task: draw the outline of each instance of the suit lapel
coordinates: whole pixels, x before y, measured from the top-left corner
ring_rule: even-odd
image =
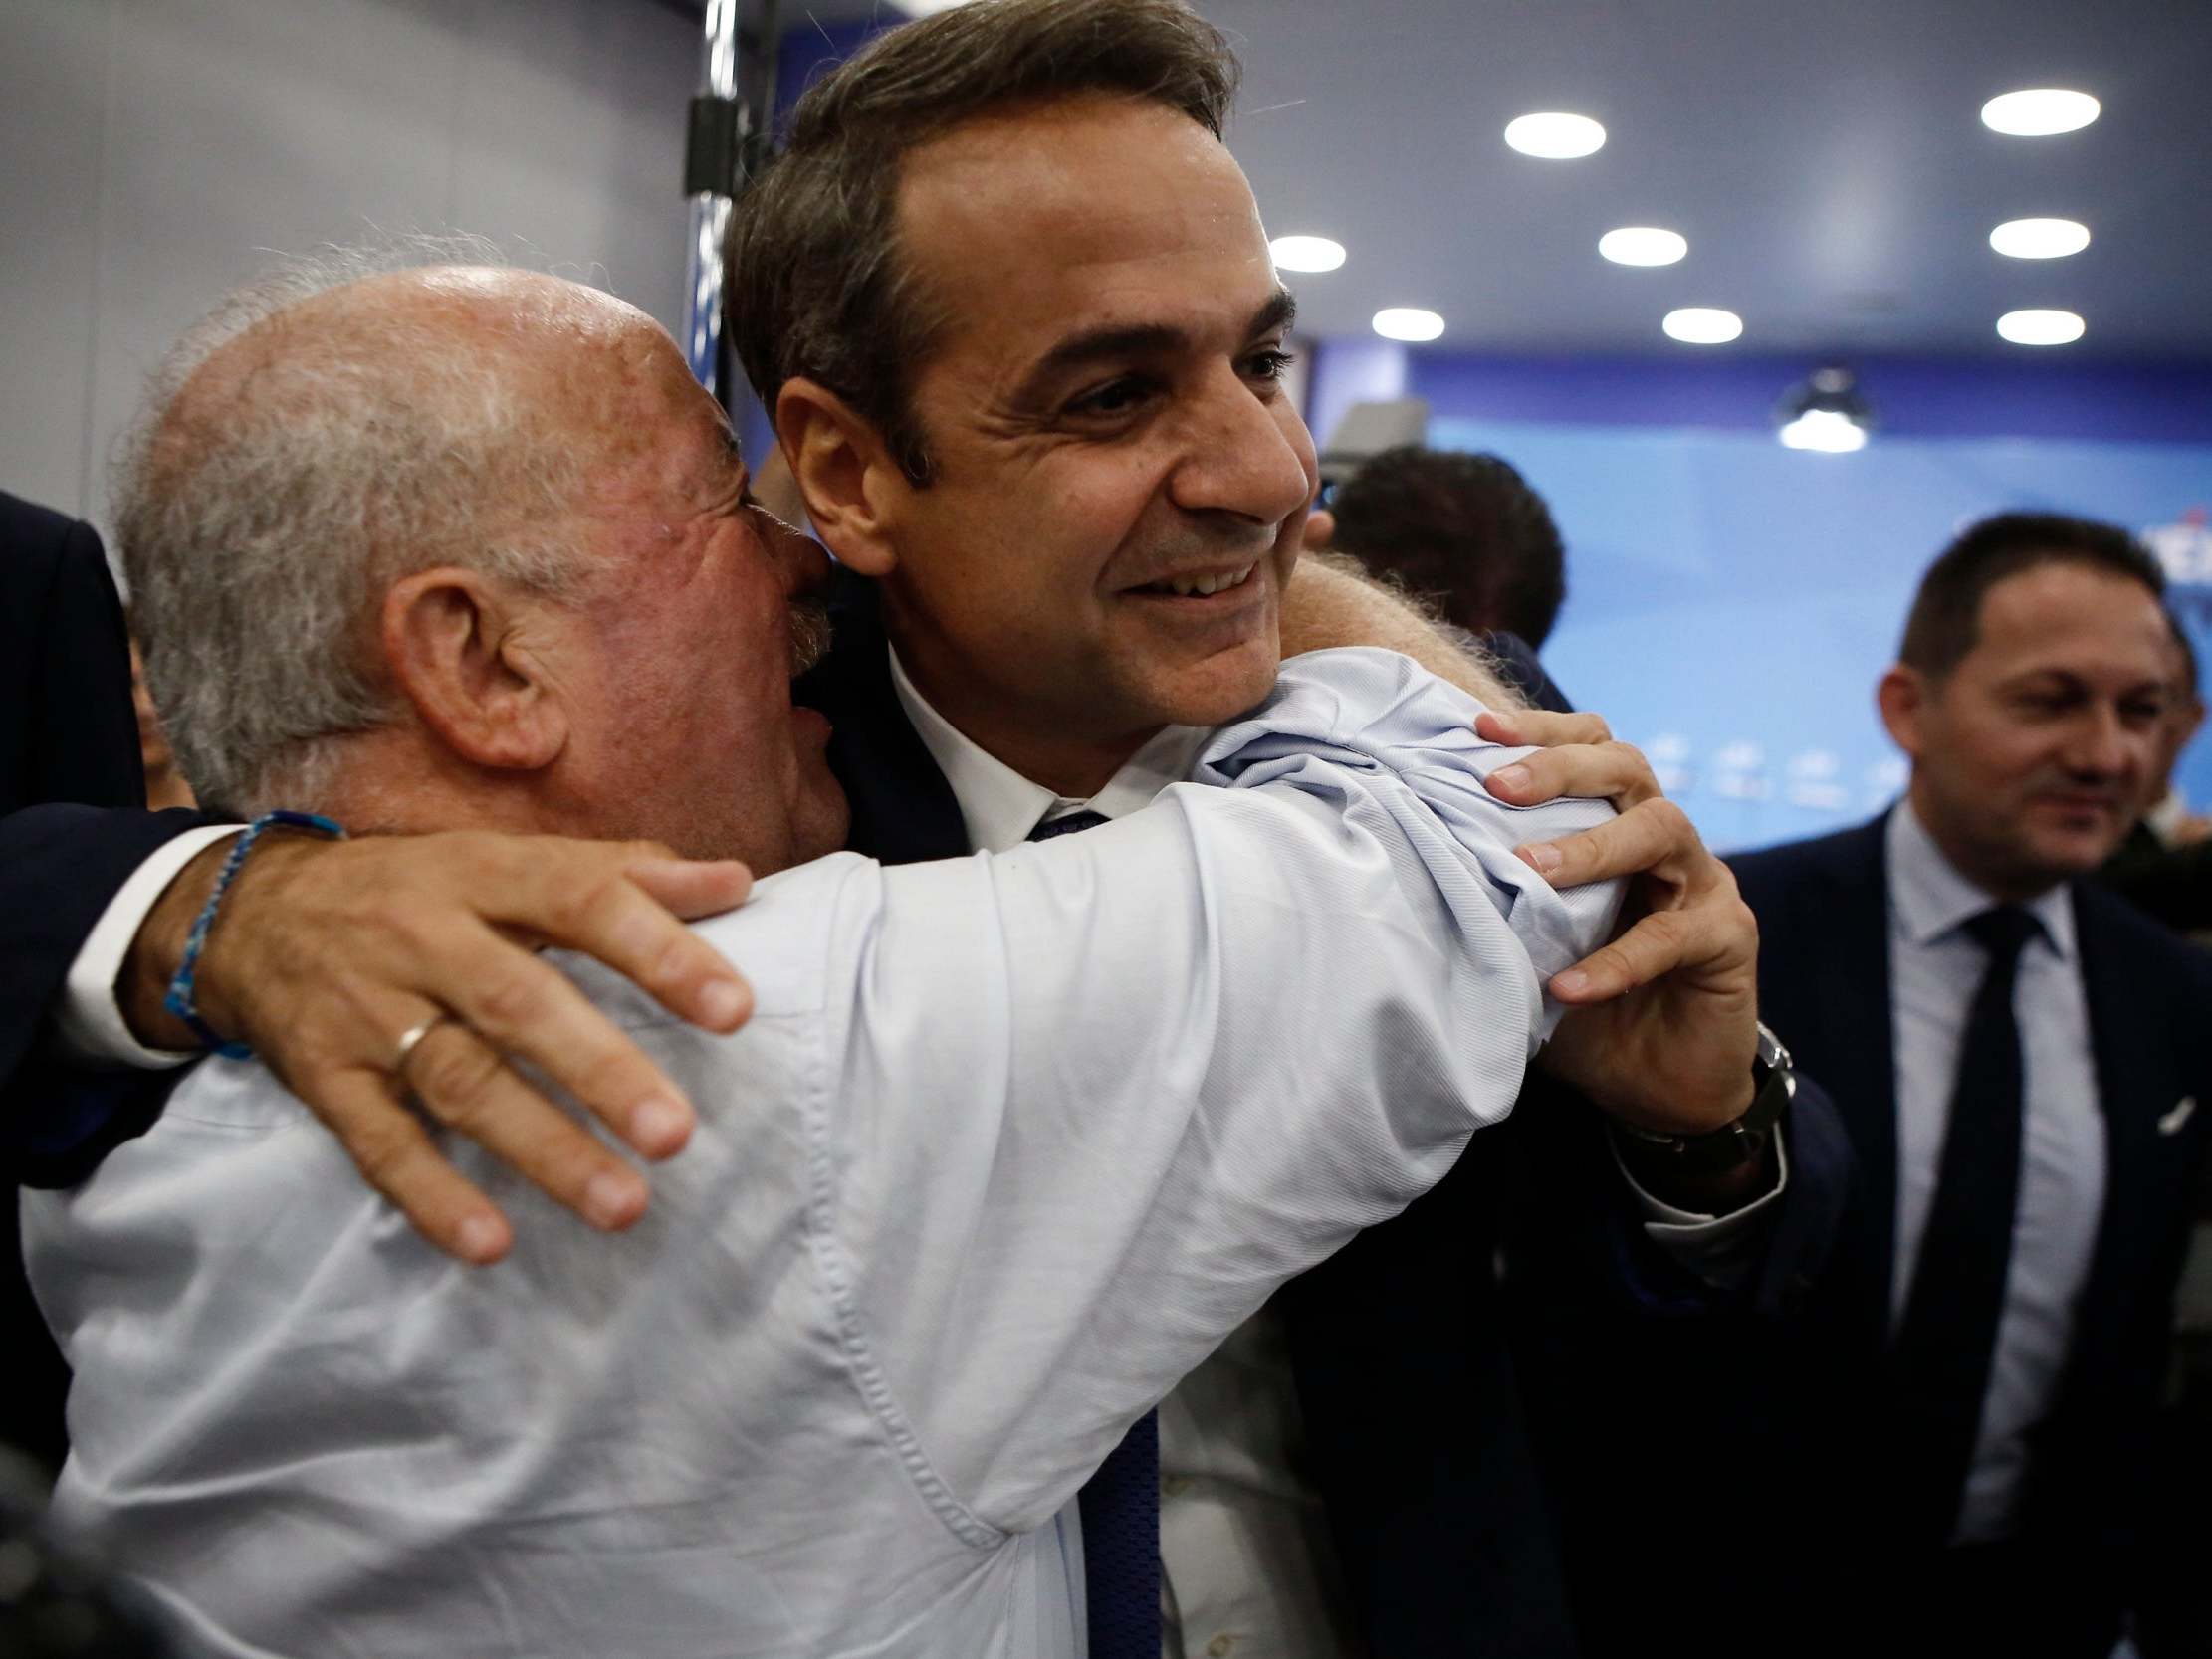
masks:
[[[2141,982],[2127,951],[2110,935],[2097,907],[2085,903],[2078,885],[2073,895],[2080,965],[2088,1008],[2100,1110],[2104,1121],[2107,1160],[2104,1198],[2091,1271],[2081,1303],[2081,1325],[2076,1335],[2077,1371],[2087,1370],[2110,1346],[2105,1323],[2116,1318],[2144,1264],[2140,1260],[2150,1217],[2136,1200],[2151,1186],[2160,1154],[2172,1155],[2154,1121],[2172,1102],[2170,1087],[2175,1080],[2154,1062],[2166,1048],[2169,1034],[2160,1031],[2158,986]]]
[[[1845,1120],[1859,1167],[1859,1201],[1848,1209],[1839,1251],[1849,1297],[1849,1314],[1872,1352],[1886,1345],[1893,1276],[1897,1165],[1896,1097],[1884,820],[1880,818],[1840,844],[1836,860],[1826,871],[1821,905],[1803,920],[1814,939],[1826,938],[1818,975],[1823,1033],[1821,1076]]]
[[[878,594],[872,581],[846,576],[833,603],[834,641],[829,654],[794,687],[794,699],[827,715],[833,726],[826,756],[852,807],[846,847],[891,865],[964,856],[972,851],[957,798],[902,707],[892,682]]]

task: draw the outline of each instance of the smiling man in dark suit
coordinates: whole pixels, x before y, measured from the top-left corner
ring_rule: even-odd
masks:
[[[1858,1155],[1862,1184],[1775,1425],[1791,1491],[1813,1497],[1772,1575],[1767,1651],[1900,1651],[1922,1637],[1939,1650],[2103,1656],[2121,1631],[2153,1409],[2212,1097],[2212,960],[2084,878],[2099,868],[2134,822],[2156,769],[2170,669],[2159,567],[2122,529],[2054,516],[2007,515],[1970,526],[1929,569],[1911,610],[1897,664],[1881,678],[1880,712],[1913,766],[1906,798],[1875,824],[1734,860],[1741,889],[1762,923],[1761,1007],[1836,1097]]]
[[[1157,791],[1188,744],[1267,691],[1282,653],[1352,636],[1419,654],[1438,643],[1421,619],[1337,569],[1296,566],[1316,477],[1311,438],[1279,383],[1289,312],[1248,188],[1218,138],[1234,71],[1219,35],[1165,0],[1025,0],[957,10],[901,30],[827,78],[800,105],[789,149],[749,196],[732,287],[735,331],[820,533],[849,569],[879,578],[880,630],[847,615],[819,694],[836,727],[831,759],[854,803],[854,845],[898,860],[1010,846],[1130,812]],[[508,908],[514,872],[470,862],[489,848],[394,849],[299,843],[254,855],[200,965],[213,1028],[248,1035],[304,1096],[324,1102],[366,1167],[437,1237],[477,1260],[498,1254],[504,1230],[394,1104],[414,1083],[431,1114],[467,1129],[604,1226],[635,1218],[643,1183],[564,1120],[548,1130],[500,1050],[542,1062],[643,1149],[666,1151],[682,1137],[636,1133],[651,1079],[524,978],[536,965],[481,958],[505,993],[482,996],[452,950],[417,947],[395,999],[385,938],[424,940],[433,910],[462,911],[571,940],[575,909]],[[1756,1060],[1748,916],[1677,810],[1634,800],[1600,854],[1624,871],[1661,868],[1656,916],[1552,989],[1580,1006],[1546,1060],[1601,1108],[1662,1136],[1717,1135],[1727,1165],[1689,1196],[1701,1220],[1763,1192],[1802,1209],[1824,1176],[1793,1142],[1786,1183],[1767,1136],[1734,1133],[1782,1072]],[[1082,1513],[1086,1544],[1122,1537],[1135,1569],[1093,1586],[1094,1657],[1221,1631],[1201,1605],[1272,1603],[1283,1654],[1345,1652],[1300,1555],[1210,1554],[1203,1574],[1169,1572],[1177,1606],[1160,1618],[1158,1481],[1140,1464],[1125,1534]],[[125,1001],[152,1007],[210,877],[204,852],[132,951]],[[1470,1487],[1449,1520],[1471,1509],[1524,1559],[1548,1549],[1539,1501]],[[625,902],[615,959],[687,1009],[704,968],[660,972],[647,923]],[[1438,1440],[1504,1419],[1511,1405],[1494,1387],[1422,1430]],[[1521,804],[1574,784],[1556,750],[1498,788]],[[1514,1585],[1528,1575],[1439,1547],[1451,1581]],[[1600,1129],[1579,1185],[1629,1202]],[[1498,1333],[1452,1302],[1436,1321],[1488,1354]],[[375,868],[374,894],[329,904],[333,872]],[[1459,1619],[1448,1638],[1503,1652],[1496,1626]],[[1250,1410],[1225,1412],[1209,1448],[1229,1454]],[[338,1042],[329,1021],[374,1000],[378,1011]],[[1270,1463],[1250,1485],[1266,1501],[1294,1481]],[[1279,1402],[1292,1386],[1276,1353],[1264,1391]],[[375,996],[332,995],[330,975]]]

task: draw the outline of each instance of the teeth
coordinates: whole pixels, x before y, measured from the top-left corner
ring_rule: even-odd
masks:
[[[1254,566],[1248,565],[1236,571],[1191,577],[1170,578],[1166,583],[1170,590],[1180,596],[1208,596],[1239,585],[1249,577]]]

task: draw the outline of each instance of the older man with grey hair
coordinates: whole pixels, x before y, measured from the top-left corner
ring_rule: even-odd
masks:
[[[638,837],[782,873],[699,935],[752,968],[761,1006],[734,1038],[683,1025],[589,964],[575,980],[702,1109],[646,1219],[614,1239],[574,1238],[540,1214],[491,1273],[460,1269],[380,1203],[282,1082],[252,1060],[211,1060],[81,1188],[33,1199],[26,1231],[35,1286],[78,1374],[59,1510],[152,1588],[210,1651],[238,1655],[1079,1655],[1083,1581],[1063,1506],[1133,1421],[1282,1282],[1428,1187],[1513,1100],[1526,1060],[1557,1018],[1540,986],[1606,936],[1617,890],[1554,891],[1512,849],[1604,818],[1589,801],[1505,809],[1483,781],[1516,754],[1472,735],[1473,703],[1390,653],[1329,651],[1290,664],[1272,698],[1203,745],[1185,785],[1109,826],[998,855],[888,871],[848,853],[821,721],[788,700],[821,552],[754,508],[727,423],[657,326],[609,297],[543,277],[450,266],[258,290],[188,340],[164,376],[124,477],[121,543],[179,754],[196,787],[232,808],[312,797],[358,833],[499,829]],[[503,1202],[534,1213],[550,1203],[487,1153],[454,1153]]]

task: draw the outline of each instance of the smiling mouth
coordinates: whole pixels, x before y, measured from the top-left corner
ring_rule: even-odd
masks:
[[[1134,588],[1133,592],[1144,595],[1204,598],[1240,588],[1249,581],[1259,564],[1256,560],[1246,565],[1230,570],[1168,578]]]

